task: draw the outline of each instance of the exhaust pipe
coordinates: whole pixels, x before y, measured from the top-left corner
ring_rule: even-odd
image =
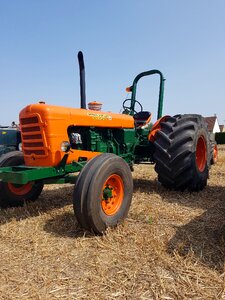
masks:
[[[84,109],[86,109],[86,101],[85,84],[85,68],[84,63],[83,54],[80,50],[78,53],[79,70],[80,72],[80,107]]]

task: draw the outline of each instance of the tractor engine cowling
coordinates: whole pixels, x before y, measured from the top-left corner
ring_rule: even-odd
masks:
[[[131,129],[134,131],[134,122],[133,117],[122,114],[117,114],[106,112],[97,112],[92,110],[68,108],[64,107],[47,105],[42,103],[28,105],[20,113],[20,121],[22,141],[22,147],[26,165],[31,166],[57,166],[60,162],[65,154],[61,148],[61,144],[66,141],[71,142],[73,150],[69,152],[67,163],[74,161],[78,161],[79,157],[89,159],[110,148],[118,152],[122,148],[117,143],[116,138],[120,139],[120,134],[116,134],[114,142],[107,139],[114,130],[121,131]]]

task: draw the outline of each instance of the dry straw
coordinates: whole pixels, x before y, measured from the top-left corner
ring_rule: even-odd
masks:
[[[0,210],[0,251],[1,255],[0,272],[0,299],[126,299],[225,299],[224,288],[225,226],[225,146],[219,146],[219,162],[211,168],[209,181],[206,189],[199,193],[180,193],[166,190],[158,184],[153,166],[148,164],[135,167],[134,176],[134,192],[132,205],[127,220],[115,230],[109,230],[104,237],[95,236],[82,230],[78,225],[73,213],[72,202],[73,185],[50,185],[45,187],[38,201],[26,204],[23,208]]]

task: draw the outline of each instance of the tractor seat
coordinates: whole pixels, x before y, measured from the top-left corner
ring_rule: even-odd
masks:
[[[137,113],[132,117],[134,118],[134,122],[136,127],[141,127],[149,123],[151,119],[151,113],[147,111],[142,111]]]

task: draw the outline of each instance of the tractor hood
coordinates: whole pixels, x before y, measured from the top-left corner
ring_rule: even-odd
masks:
[[[114,128],[134,128],[134,121],[133,117],[123,114],[117,114],[109,112],[96,111],[92,110],[71,108],[49,105],[42,103],[33,104],[26,106],[20,113],[20,119],[26,118],[34,114],[39,116],[39,120],[45,123],[46,126],[51,125],[47,123],[54,124],[55,131],[58,126],[66,128],[71,125],[78,126],[86,126]]]

